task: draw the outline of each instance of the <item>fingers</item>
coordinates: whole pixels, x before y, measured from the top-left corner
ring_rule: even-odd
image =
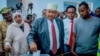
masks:
[[[78,56],[74,51],[73,55]]]
[[[36,51],[37,49],[37,47],[36,46],[32,46],[30,47],[31,51]]]
[[[9,46],[5,46],[5,51],[9,52],[11,49],[11,47]]]
[[[36,43],[31,43],[30,46],[30,50],[33,52],[37,51],[37,47]]]
[[[70,52],[75,56],[79,56],[73,51]]]

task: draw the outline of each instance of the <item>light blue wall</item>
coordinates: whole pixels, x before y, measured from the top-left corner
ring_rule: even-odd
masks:
[[[4,7],[14,7],[15,8],[17,3],[18,3],[19,0],[0,0],[0,10]],[[0,14],[0,20],[2,20],[2,16]]]
[[[100,1],[100,0],[63,0],[65,1],[76,2],[86,1],[87,2],[92,2],[93,4],[93,10],[94,10],[98,7],[100,7],[100,3],[99,5]]]
[[[0,0],[0,10],[4,7],[8,6],[7,5],[6,0]],[[0,20],[2,20],[2,15],[0,15]]]
[[[34,6],[33,12],[37,14],[38,17],[41,17],[42,13],[41,15],[43,9],[45,9],[47,4],[48,3],[52,3],[52,2],[57,4],[58,6],[58,11],[64,11],[64,2],[66,1],[73,2],[77,2],[75,3],[83,1],[90,2],[94,3],[93,4],[93,11],[99,6],[100,8],[100,3],[99,5],[100,1],[100,0],[33,0]],[[15,0],[0,0],[0,11],[1,9],[2,8],[7,6],[11,6],[15,7],[15,4],[19,1]],[[0,14],[0,20],[2,18]]]
[[[39,16],[37,17],[41,17],[42,13],[41,15],[42,10],[46,8],[47,3],[52,3],[52,2],[57,4],[59,6],[58,9],[59,11],[63,11],[64,8],[63,3],[62,1],[64,0],[34,0],[34,11],[32,12],[34,12]]]
[[[35,0],[33,1],[34,3],[34,8],[33,12],[34,12],[39,16],[37,17],[41,17],[41,13],[44,8],[46,8],[47,3],[51,3],[52,2],[57,4],[58,6],[58,11],[64,11],[64,1],[74,2],[78,3],[77,2],[85,1],[88,2],[92,2],[93,4],[93,11],[99,6],[100,6],[99,2],[100,4],[100,0]]]
[[[7,0],[7,6],[10,7],[16,8],[16,4],[17,4],[19,0]]]

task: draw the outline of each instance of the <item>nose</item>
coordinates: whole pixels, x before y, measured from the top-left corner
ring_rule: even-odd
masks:
[[[7,18],[8,17],[11,15],[7,14]]]
[[[49,13],[49,15],[52,15],[52,13]]]

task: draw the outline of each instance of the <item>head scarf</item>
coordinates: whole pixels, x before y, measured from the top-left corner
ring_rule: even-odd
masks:
[[[13,23],[12,24],[16,26],[20,26],[24,24],[24,19],[23,21],[22,13],[20,12],[16,12],[14,13],[13,14]],[[22,20],[22,22],[20,24],[15,21],[15,16],[18,16],[16,15],[20,15]]]

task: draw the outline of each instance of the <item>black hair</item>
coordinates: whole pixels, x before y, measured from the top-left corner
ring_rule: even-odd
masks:
[[[29,18],[33,16],[31,15],[27,15],[27,20],[31,19]]]
[[[98,9],[100,9],[100,7],[95,8]]]
[[[79,6],[79,7],[83,5],[88,9],[89,9],[88,3],[87,3],[84,1],[80,3]]]
[[[69,8],[74,8],[76,13],[76,7],[72,5],[69,5],[64,12],[68,11]]]

